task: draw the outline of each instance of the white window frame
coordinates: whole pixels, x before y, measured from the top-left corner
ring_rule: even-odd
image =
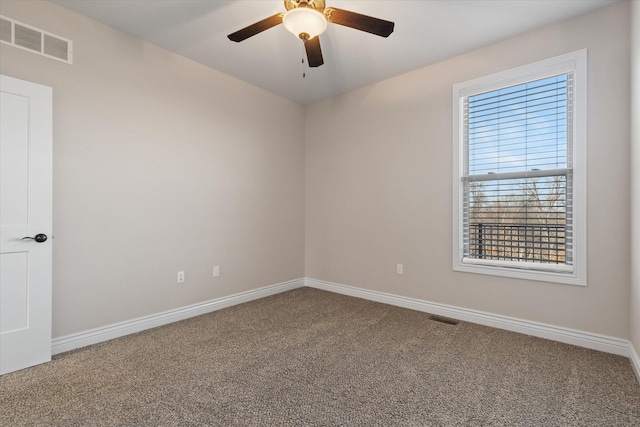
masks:
[[[587,158],[587,50],[583,49],[502,72],[453,85],[453,258],[453,271],[482,274],[583,286],[587,286],[587,248],[586,217],[587,213],[586,192],[587,176],[586,172]],[[536,269],[539,265],[530,263],[504,262],[476,259],[463,261],[463,202],[464,146],[463,111],[464,99],[477,94],[525,83],[568,72],[574,72],[573,162],[573,267],[563,265],[554,272],[552,265],[544,264],[546,270]]]

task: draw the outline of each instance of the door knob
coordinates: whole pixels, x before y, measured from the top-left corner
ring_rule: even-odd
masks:
[[[31,239],[34,240],[39,243],[45,242],[47,239],[47,235],[43,234],[38,234],[33,237],[28,237],[30,236],[24,237],[21,240]]]

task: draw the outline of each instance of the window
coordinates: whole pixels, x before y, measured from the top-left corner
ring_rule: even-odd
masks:
[[[453,89],[454,97],[454,254],[453,270],[581,285],[586,284],[586,49],[494,75],[455,85]]]

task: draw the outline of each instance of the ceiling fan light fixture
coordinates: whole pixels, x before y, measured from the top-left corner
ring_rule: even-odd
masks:
[[[323,14],[313,9],[305,7],[300,7],[290,10],[283,16],[283,24],[288,31],[295,35],[295,36],[304,40],[313,38],[324,32],[327,26],[327,20]]]

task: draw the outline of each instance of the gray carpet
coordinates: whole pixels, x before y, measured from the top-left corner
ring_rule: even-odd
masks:
[[[303,288],[60,355],[53,362],[0,377],[0,425],[5,426],[303,426],[640,426],[640,387],[626,358],[463,322],[456,326],[430,321],[427,314],[308,288]]]

